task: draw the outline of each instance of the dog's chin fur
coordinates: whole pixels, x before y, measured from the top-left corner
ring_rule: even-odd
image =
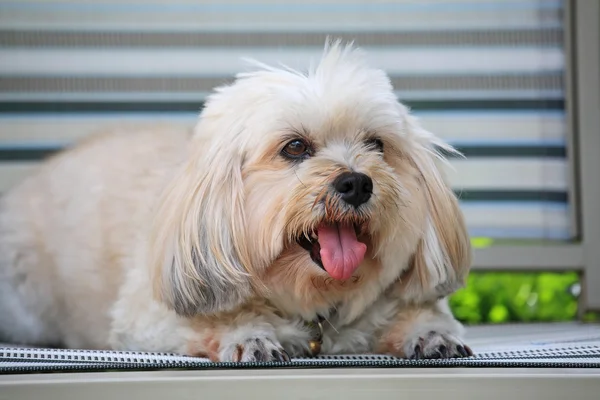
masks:
[[[312,332],[305,322],[326,318],[322,348],[325,353],[379,352],[409,357],[468,356],[461,339],[461,327],[446,307],[444,298],[463,285],[471,263],[469,241],[457,200],[442,175],[437,163],[445,161],[438,151],[454,150],[428,131],[397,101],[386,73],[368,66],[361,51],[334,41],[328,44],[319,63],[306,73],[256,64],[258,70],[238,75],[235,83],[217,89],[209,98],[192,133],[162,126],[120,129],[91,138],[45,162],[37,173],[5,195],[0,207],[0,335],[0,339],[36,344],[54,344],[76,347],[180,352],[225,361],[276,360],[306,354]],[[365,258],[349,279],[336,280],[298,243],[303,237],[312,238],[321,224],[342,224],[356,227],[359,240],[367,246]],[[334,180],[347,171],[363,173],[373,180],[371,199],[356,208],[344,202],[333,186]],[[298,160],[281,153],[287,143],[300,138],[310,149]]]

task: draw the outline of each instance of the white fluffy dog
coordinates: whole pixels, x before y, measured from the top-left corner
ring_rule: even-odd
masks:
[[[0,206],[0,340],[37,345],[170,352],[207,357],[215,361],[284,361],[292,357],[342,353],[380,353],[412,358],[465,357],[473,353],[462,341],[462,328],[448,309],[445,297],[463,285],[471,264],[471,250],[461,211],[438,166],[441,149],[453,149],[425,130],[398,100],[384,71],[368,66],[360,50],[335,42],[328,44],[318,64],[306,73],[260,65],[257,71],[238,75],[234,84],[218,88],[207,101],[193,132],[158,126],[110,132],[90,138],[43,163],[39,171],[3,196]]]

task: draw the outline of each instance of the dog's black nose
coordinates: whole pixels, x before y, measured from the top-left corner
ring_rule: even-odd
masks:
[[[373,183],[371,178],[363,173],[348,172],[342,174],[335,179],[333,186],[345,202],[356,207],[358,207],[369,200],[373,191]]]

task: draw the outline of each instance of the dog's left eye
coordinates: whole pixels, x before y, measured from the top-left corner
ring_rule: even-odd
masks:
[[[298,139],[294,139],[286,144],[281,153],[286,157],[292,159],[298,159],[306,157],[310,155],[310,149],[308,145],[302,140]]]
[[[365,142],[367,146],[372,148],[378,151],[379,152],[383,153],[384,148],[384,144],[382,140],[378,138],[370,138],[365,141]]]

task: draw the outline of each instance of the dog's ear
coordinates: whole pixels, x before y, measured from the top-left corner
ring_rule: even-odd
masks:
[[[189,316],[230,311],[245,302],[252,292],[251,278],[252,274],[247,245],[242,174],[242,155],[237,152],[235,146],[218,145],[210,149],[194,144],[188,160],[164,190],[156,211],[149,248],[155,296],[180,315]]]
[[[472,254],[470,240],[463,214],[456,196],[444,176],[438,161],[444,162],[445,158],[440,152],[458,153],[453,148],[422,128],[415,120],[409,117],[410,129],[419,148],[407,155],[418,172],[426,204],[426,212],[427,218],[425,228],[407,273],[405,285],[414,289],[426,298],[439,298],[450,294],[464,285],[471,266]]]

